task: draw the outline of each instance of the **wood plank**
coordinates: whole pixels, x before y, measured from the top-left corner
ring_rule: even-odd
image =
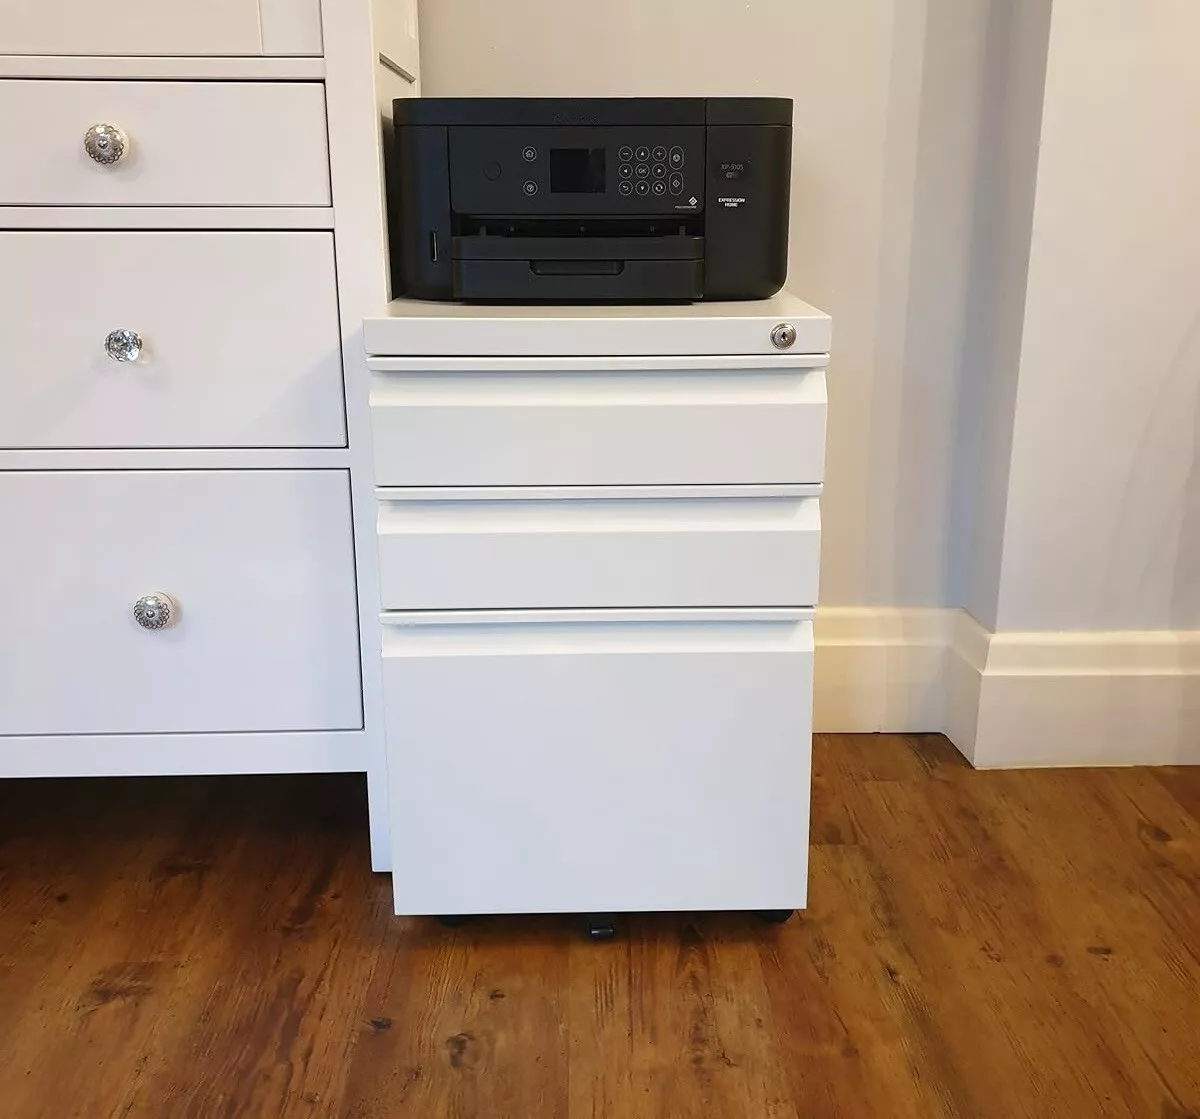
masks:
[[[744,1114],[773,1119],[797,1119],[784,1070],[779,1063],[768,1024],[770,1006],[753,937],[744,935],[751,927],[744,915],[700,915],[642,914],[630,919],[620,944],[596,944],[575,938],[570,949],[570,1116],[574,1119],[699,1119],[706,1116]]]
[[[763,940],[760,949],[772,1007],[771,1020],[798,1113],[803,1116],[896,1116],[918,1118],[948,1114],[941,1103],[949,1071],[920,1029],[921,1009],[905,991],[920,979],[909,947],[895,934],[895,901],[880,885],[868,854],[856,844],[815,849],[812,862],[812,909]]]
[[[1151,1068],[1124,1044],[1121,1022],[1098,1011],[1072,976],[1064,974],[1062,941],[1031,875],[1008,843],[1004,827],[1012,783],[1024,775],[970,775],[978,793],[968,800],[953,783],[927,781],[902,791],[881,784],[866,791],[874,802],[880,879],[902,903],[895,907],[898,932],[912,952],[923,981],[911,992],[917,1022],[941,1083],[956,1085],[945,1113],[990,1116],[1021,1114],[1037,1099],[1049,1114],[1119,1114],[1115,1107],[1134,1106],[1152,1090]],[[1114,1060],[1097,1059],[1097,1051],[1116,1055]],[[1057,1053],[1054,1062],[1045,1062],[1047,1051]]]
[[[196,896],[196,861],[179,862],[178,843],[164,813],[175,807],[184,826],[188,807],[206,807],[204,798],[182,804],[168,783],[152,783],[165,790],[163,799],[150,805],[140,824],[130,812],[140,806],[129,788],[114,782],[68,783],[63,807],[72,814],[58,834],[36,827],[41,866],[59,864],[52,875],[54,912],[34,921],[8,957],[10,967],[0,1023],[0,1083],[7,1085],[6,1103],[17,1114],[67,1114],[89,1095],[108,1102],[121,1115],[139,1084],[141,1066],[129,1067],[128,1057],[152,1046],[171,989],[185,977],[180,965],[184,946],[196,925],[179,921],[181,908],[191,908],[201,925],[212,916]],[[5,858],[29,833],[3,845]],[[88,785],[99,801],[90,807],[84,793]],[[43,792],[49,783],[38,782],[33,788]],[[77,865],[67,865],[68,851]]]
[[[554,918],[502,919],[472,922],[457,930],[446,930],[429,919],[390,919],[376,974],[365,996],[371,1031],[357,1049],[346,1113],[362,1119],[401,1119],[430,1116],[465,1119],[481,1115],[565,1117],[567,1084],[563,998],[568,945],[575,931]]]
[[[1172,795],[1195,822],[1200,823],[1200,767],[1164,767],[1154,771],[1154,776]]]
[[[1200,1006],[1200,954],[1193,935],[1200,913],[1197,873],[1200,868],[1200,835],[1190,819],[1148,772],[1092,770],[1086,783],[1058,771],[1042,780],[1027,774],[1021,798],[1004,827],[1022,833],[1022,858],[1039,862],[1034,886],[1051,925],[1061,935],[1074,983],[1094,1016],[1113,1024],[1097,1051],[1123,1075],[1137,1077],[1141,1094],[1165,1114],[1185,1114],[1200,1098],[1200,1070],[1195,1061],[1196,1006]],[[1068,815],[1049,810],[1067,796],[1074,798],[1074,811]]]
[[[577,917],[480,919],[458,929],[391,916],[389,880],[370,873],[361,776],[0,782],[0,1096],[5,1119],[212,1119],[403,1119],[420,1116],[574,1119],[661,1119],[745,1115],[796,1119],[1057,1116],[1196,1118],[1200,1113],[1200,949],[1200,783],[1194,770],[975,772],[939,737],[822,736],[816,741],[810,910],[779,928],[740,914],[659,914],[620,919],[616,942],[588,942]]]

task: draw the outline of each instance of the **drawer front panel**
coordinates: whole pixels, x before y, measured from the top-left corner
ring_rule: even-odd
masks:
[[[607,370],[577,359],[562,359],[557,368],[522,371],[502,367],[472,371],[438,367],[432,359],[429,371],[409,370],[374,374],[371,396],[377,484],[385,486],[462,486],[815,483],[823,477],[826,402],[824,369],[780,364],[739,369],[705,368],[700,358],[677,368],[627,361]]]
[[[0,120],[23,121],[21,158],[0,162],[0,205],[326,206],[330,201],[329,176],[323,86],[319,83],[227,82],[49,81],[0,80]],[[128,140],[121,158],[108,166],[94,161],[84,149],[85,132],[100,123],[117,126]]]
[[[4,618],[5,640],[0,645],[0,735],[113,734],[349,729],[363,725],[348,476],[344,471],[0,472],[0,516],[9,529],[0,557],[0,618]],[[161,590],[178,604],[175,624],[156,630],[142,628],[133,617],[135,600]]]
[[[486,489],[455,500],[439,500],[435,491],[413,498],[400,489],[381,502],[378,520],[382,598],[385,609],[435,609],[577,607],[800,606],[816,602],[820,539],[818,499],[795,496],[644,498],[629,490],[626,496],[592,499],[585,488],[564,499],[488,499]]]
[[[5,0],[5,17],[0,23],[0,54],[156,56],[203,56],[279,54],[321,54],[320,0],[164,0]]]
[[[396,906],[399,913],[543,912],[794,908],[805,904],[810,776],[812,636],[809,622],[676,621],[545,623],[528,621],[386,629],[384,651]]]
[[[6,358],[0,368],[0,446],[28,448],[344,446],[346,437],[333,241],[329,233],[262,233],[41,232],[0,234],[0,333],[5,339]],[[111,331],[134,330],[143,345],[135,361],[114,360],[104,345]]]

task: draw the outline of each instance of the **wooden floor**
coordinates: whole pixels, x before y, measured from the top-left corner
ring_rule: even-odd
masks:
[[[367,869],[362,781],[346,777],[0,783],[0,1116],[4,1119],[315,1119],[677,1119],[1031,1117],[1194,1119],[1200,1112],[1200,770],[1136,770],[973,773],[942,738],[859,737],[817,742],[810,910],[782,928],[739,915],[645,915],[626,921],[616,942],[590,943],[572,918],[486,919],[451,933],[430,921],[391,918],[388,880]]]

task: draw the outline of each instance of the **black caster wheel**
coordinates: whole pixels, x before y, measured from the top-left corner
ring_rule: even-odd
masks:
[[[457,928],[466,923],[467,919],[466,915],[439,915],[437,918],[439,924],[446,928]]]
[[[589,938],[596,941],[603,941],[615,938],[616,930],[612,918],[605,916],[592,916],[587,919],[586,925]]]
[[[784,910],[767,910],[757,911],[756,916],[765,923],[772,924],[782,924],[787,922],[793,915],[795,911],[790,909]]]

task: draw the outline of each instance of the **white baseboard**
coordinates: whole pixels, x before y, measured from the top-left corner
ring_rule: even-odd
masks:
[[[923,732],[943,730],[944,670],[947,628],[955,611],[946,609],[828,608],[818,608],[814,625],[817,654],[815,667],[814,726],[818,732]]]
[[[1044,766],[1200,763],[1200,631],[1032,632],[990,633],[962,610],[830,608],[818,612],[815,725],[819,731],[943,731],[975,766],[982,768]]]
[[[979,768],[999,767],[1200,763],[1200,633],[1191,631],[988,632],[962,611],[950,631],[947,690],[947,733],[973,764]]]

